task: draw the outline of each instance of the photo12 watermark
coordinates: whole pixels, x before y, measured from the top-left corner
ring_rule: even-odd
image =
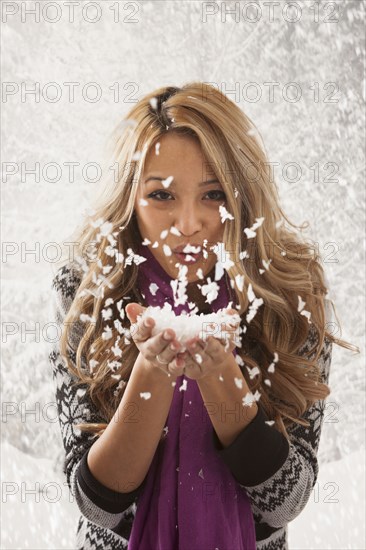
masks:
[[[134,81],[121,82],[117,81],[110,83],[68,81],[60,82],[54,81],[46,82],[34,81],[2,81],[1,88],[2,103],[29,103],[34,104],[43,103],[47,104],[85,102],[89,104],[94,104],[104,101],[116,103],[133,104],[138,102],[141,85]],[[230,82],[220,82],[208,81],[204,83],[212,86],[223,93],[222,102],[232,101],[238,104],[252,104],[256,103],[273,104],[288,103],[295,104],[302,102],[319,104],[338,104],[342,96],[342,90],[337,82],[333,81],[321,82],[312,80],[307,82],[254,81],[244,82],[240,81]],[[202,89],[202,101],[209,101],[213,91]]]
[[[97,24],[106,18],[110,22],[126,25],[140,23],[142,3],[135,1],[129,1],[117,0],[112,2],[103,0],[86,2],[72,1],[37,1],[27,0],[25,1],[1,1],[1,18],[2,24],[6,24],[15,21],[23,23],[46,23],[54,25],[60,22],[73,24],[83,22],[93,25]]]
[[[45,162],[5,161],[1,163],[2,183],[9,184],[56,184],[60,182],[64,185],[70,184],[74,185],[93,184],[106,180],[111,177],[115,183],[119,183],[128,177],[131,184],[138,183],[135,177],[129,177],[137,165],[135,161],[121,163],[117,161],[106,167],[95,161],[91,161],[84,164],[74,160],[65,161],[61,163],[53,160]],[[340,167],[337,163],[331,160],[316,161],[307,166],[302,162],[290,160],[284,163],[274,160],[255,165],[244,159],[240,169],[233,169],[225,163],[211,162],[206,162],[206,168],[201,171],[204,178],[208,168],[216,171],[219,167],[225,178],[230,178],[239,188],[243,186],[243,180],[248,183],[258,183],[263,176],[263,169],[268,169],[268,176],[271,183],[280,180],[286,184],[293,185],[301,183],[308,184],[333,184],[340,183],[339,174]],[[236,196],[240,192],[236,189]]]
[[[88,82],[58,82],[54,81],[46,82],[30,82],[2,81],[1,87],[2,93],[2,103],[29,103],[34,104],[43,103],[47,104],[66,103],[72,104],[82,101],[93,105],[99,102],[112,100],[115,103],[119,103],[136,104],[140,98],[136,95],[140,92],[140,84],[131,81],[125,82],[114,82],[109,85],[104,83],[99,83],[94,81]]]
[[[280,1],[259,1],[243,0],[245,1],[227,2],[219,2],[205,1],[201,3],[201,21],[204,23],[209,23],[215,18],[219,19],[223,24],[230,22],[241,24],[247,23],[253,25],[264,22],[272,23],[279,20],[283,21],[290,24],[295,24],[300,22],[306,18],[314,23],[325,24],[334,24],[339,22],[340,18],[340,13],[339,4],[333,1],[325,2],[321,2],[309,0],[305,2],[289,1],[284,2]]]

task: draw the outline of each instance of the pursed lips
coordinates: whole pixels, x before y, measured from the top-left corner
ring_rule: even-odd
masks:
[[[195,245],[185,244],[187,245],[182,245],[172,250],[176,253],[183,254],[189,254],[196,255],[200,253],[202,249],[203,248],[199,245]]]

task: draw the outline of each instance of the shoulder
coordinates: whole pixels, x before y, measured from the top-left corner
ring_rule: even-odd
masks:
[[[52,291],[56,300],[66,310],[70,308],[75,296],[77,290],[81,283],[85,273],[81,264],[76,261],[72,261],[57,268],[53,274],[51,286]]]
[[[85,272],[80,262],[72,261],[57,267],[54,271],[51,286],[51,293],[50,312],[52,320],[59,326],[64,328],[67,315],[72,306],[78,289],[83,279]],[[79,317],[79,315],[76,311],[74,317],[67,322],[69,328],[68,343],[75,352],[85,331],[84,324]]]
[[[332,355],[332,341],[325,335],[317,362],[319,366],[321,375],[326,384],[328,383],[331,359]],[[298,351],[298,355],[306,357],[312,361],[315,357],[317,352],[319,341],[319,335],[318,331],[313,323],[311,323],[309,329],[309,333],[304,343]]]

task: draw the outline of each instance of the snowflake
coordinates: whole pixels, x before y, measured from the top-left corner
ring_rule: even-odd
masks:
[[[223,205],[220,205],[219,210],[221,218],[221,222],[224,223],[227,219],[230,220],[234,220],[234,216],[231,215]]]
[[[150,399],[151,397],[151,393],[149,392],[140,392],[140,397],[146,400]]]
[[[168,188],[172,182],[174,178],[173,176],[170,176],[164,180],[162,180],[162,185],[163,183],[164,188]]]
[[[157,109],[158,101],[156,97],[152,97],[154,98],[151,98],[149,102],[152,108],[155,110]]]

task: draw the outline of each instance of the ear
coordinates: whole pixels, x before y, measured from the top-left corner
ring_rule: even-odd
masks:
[[[125,307],[125,311],[127,316],[131,323],[136,323],[137,317],[142,314],[142,312],[147,308],[145,308],[139,304],[134,302],[132,302]]]

